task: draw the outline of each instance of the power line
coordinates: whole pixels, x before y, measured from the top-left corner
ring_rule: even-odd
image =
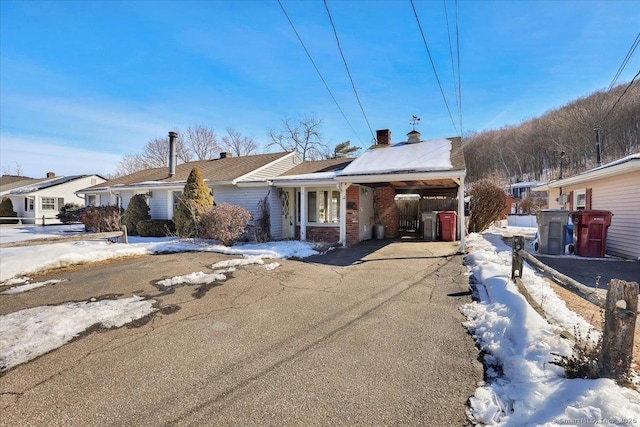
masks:
[[[611,89],[614,85],[627,64],[629,60],[633,54],[636,48],[640,42],[640,34],[639,32],[635,40],[619,68],[610,85],[609,84],[608,90],[612,90]]]
[[[375,140],[375,135],[372,129],[365,112],[359,97],[352,77],[340,44],[336,28],[335,26],[326,0],[324,0],[324,4],[327,11],[330,22],[333,29],[339,51],[343,61],[350,81],[356,98],[364,117],[372,136]]]
[[[449,23],[447,6],[446,4],[447,0],[443,0],[444,9],[445,13],[445,18],[447,30],[450,57],[451,65],[452,79],[454,83],[454,89],[456,102],[456,106],[459,114],[460,112],[460,106],[459,102],[458,89],[454,82],[456,82],[455,75],[455,68],[453,56],[453,51],[451,37],[451,33]]]
[[[439,87],[447,110],[453,126],[456,132],[459,134],[457,127],[454,120],[445,95],[439,78],[437,73],[436,68],[425,37],[415,6],[413,0],[410,0],[411,4],[418,26],[429,58]]]
[[[314,67],[317,73],[331,97],[334,102],[345,120],[360,142],[363,143],[358,134],[346,116],[325,80],[307,48],[304,43],[294,25],[292,21],[288,15],[281,1],[282,0],[277,0],[284,14],[291,26],[309,59]]]
[[[609,115],[617,105],[621,99],[627,92],[629,88],[634,82],[636,78],[640,75],[640,70],[639,70],[624,90],[623,92],[616,101],[612,107],[605,116],[603,120],[604,121]]]
[[[458,0],[455,0],[455,7],[456,29],[456,42],[457,60],[458,82],[458,93],[460,109],[459,111],[460,129],[460,135],[461,137],[463,132],[462,107],[462,101],[461,80],[460,57],[460,48],[459,29],[458,6]]]

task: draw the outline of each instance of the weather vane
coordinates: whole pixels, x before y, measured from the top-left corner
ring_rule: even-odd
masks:
[[[414,132],[415,130],[416,125],[418,125],[421,119],[418,117],[414,115],[413,115],[411,120],[410,123],[413,127]]]

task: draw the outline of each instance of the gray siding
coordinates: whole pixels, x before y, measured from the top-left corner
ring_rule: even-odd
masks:
[[[282,233],[282,226],[281,207],[277,189],[270,187],[244,188],[231,186],[213,186],[213,193],[216,204],[228,203],[240,206],[248,210],[256,219],[260,217],[259,208],[259,202],[270,192],[271,233],[274,239],[280,238]]]
[[[164,190],[152,190],[152,197],[148,199],[148,203],[150,208],[150,214],[153,219],[171,219],[172,215],[169,211],[169,205],[170,207],[169,198],[171,194],[170,190],[162,189]]]

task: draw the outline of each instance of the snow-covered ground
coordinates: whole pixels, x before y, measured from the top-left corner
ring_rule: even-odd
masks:
[[[469,254],[465,260],[475,279],[479,301],[464,305],[459,309],[468,319],[465,325],[474,336],[484,353],[488,380],[480,385],[470,400],[469,417],[478,424],[508,426],[609,425],[631,426],[640,424],[640,393],[620,386],[608,379],[588,380],[564,378],[562,368],[549,362],[555,359],[552,353],[570,354],[571,344],[559,336],[564,329],[573,333],[574,325],[584,333],[590,328],[588,322],[567,308],[551,287],[528,266],[523,270],[523,281],[528,290],[549,315],[549,321],[545,320],[529,306],[509,278],[511,271],[511,249],[502,242],[502,233],[533,235],[536,229],[495,228],[484,234],[471,234],[468,239]],[[258,264],[269,270],[277,268],[278,262],[265,263],[264,259],[304,257],[318,253],[311,244],[299,242],[274,242],[266,244],[244,244],[229,248],[215,244],[174,239],[149,239],[131,238],[128,245],[95,241],[72,242],[20,248],[0,249],[0,284],[9,287],[4,294],[23,292],[51,284],[55,281],[30,283],[29,275],[50,268],[133,255],[186,251],[209,251],[235,255],[240,257],[211,265],[213,273],[195,272],[157,282],[162,286],[208,283],[226,278],[226,274],[241,265]],[[0,372],[25,362],[62,345],[96,323],[109,327],[118,327],[152,313],[154,302],[134,297],[117,300],[69,303],[51,307],[38,307],[0,316]],[[69,227],[22,226],[18,227],[0,227],[0,242],[69,234]]]
[[[467,240],[469,251],[466,262],[475,279],[479,301],[464,305],[460,310],[469,320],[464,324],[474,336],[484,353],[484,361],[487,366],[487,382],[480,385],[470,400],[469,416],[476,422],[484,425],[518,426],[596,425],[602,424],[623,426],[640,425],[640,394],[632,389],[621,387],[610,379],[567,379],[563,377],[563,369],[551,363],[555,358],[552,353],[570,355],[571,343],[559,336],[562,329],[572,332],[575,325],[584,336],[589,328],[588,322],[567,308],[548,283],[540,278],[532,268],[525,266],[522,281],[532,295],[550,317],[548,322],[530,307],[511,279],[511,249],[502,242],[502,233],[531,234],[536,229],[492,229],[483,235],[471,234]]]

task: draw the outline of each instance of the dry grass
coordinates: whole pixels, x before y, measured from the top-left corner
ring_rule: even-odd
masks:
[[[570,291],[550,280],[546,279],[551,285],[556,294],[565,301],[568,308],[573,311],[579,314],[586,320],[592,323],[595,330],[602,331],[602,326],[601,322],[602,316],[600,313],[600,308],[588,301],[576,295]],[[633,359],[637,367],[640,360],[640,322],[636,322],[633,353]]]

